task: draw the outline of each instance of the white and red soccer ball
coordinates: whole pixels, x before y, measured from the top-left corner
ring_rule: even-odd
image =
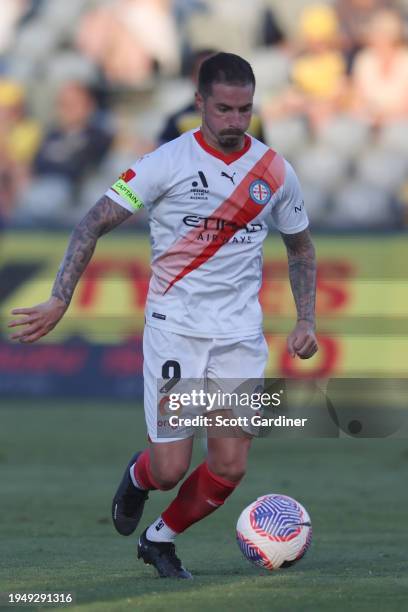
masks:
[[[270,494],[260,497],[243,510],[237,522],[237,538],[238,544],[244,556],[255,565],[271,570],[291,566],[304,556],[310,545],[312,537],[312,528],[310,518],[306,510],[299,502],[288,496],[277,494]]]

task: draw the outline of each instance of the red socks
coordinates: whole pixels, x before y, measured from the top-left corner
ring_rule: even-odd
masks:
[[[133,471],[135,479],[140,485],[143,489],[150,490],[154,490],[159,488],[152,477],[150,463],[150,453],[149,449],[145,449],[139,456],[136,462],[133,467]]]
[[[162,519],[169,528],[177,533],[181,533],[190,526],[213,512],[223,504],[239,483],[229,481],[211,472],[205,461],[194,470],[181,486],[176,497],[162,514]],[[133,468],[136,481],[146,490],[152,490],[160,488],[154,480],[151,473],[149,449],[145,449],[139,456]]]
[[[162,519],[169,528],[178,533],[181,533],[191,525],[197,522],[213,512],[223,504],[239,483],[229,481],[211,472],[208,467],[206,461],[195,469],[185,481],[180,488],[176,498],[171,503],[167,509],[162,513]]]

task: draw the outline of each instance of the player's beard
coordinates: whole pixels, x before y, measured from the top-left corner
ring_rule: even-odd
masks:
[[[223,148],[228,149],[238,149],[242,147],[244,135],[244,132],[238,131],[226,130],[222,130],[218,135],[218,139],[219,143]]]

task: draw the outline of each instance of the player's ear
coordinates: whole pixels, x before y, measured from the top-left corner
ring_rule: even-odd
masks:
[[[202,113],[204,105],[204,100],[202,95],[197,91],[195,93],[195,105],[197,110],[201,113]]]

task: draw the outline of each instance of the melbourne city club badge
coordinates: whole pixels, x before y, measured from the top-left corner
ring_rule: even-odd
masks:
[[[266,205],[270,200],[272,195],[272,191],[268,183],[260,179],[256,179],[250,184],[249,189],[250,197],[256,204],[261,205]]]

